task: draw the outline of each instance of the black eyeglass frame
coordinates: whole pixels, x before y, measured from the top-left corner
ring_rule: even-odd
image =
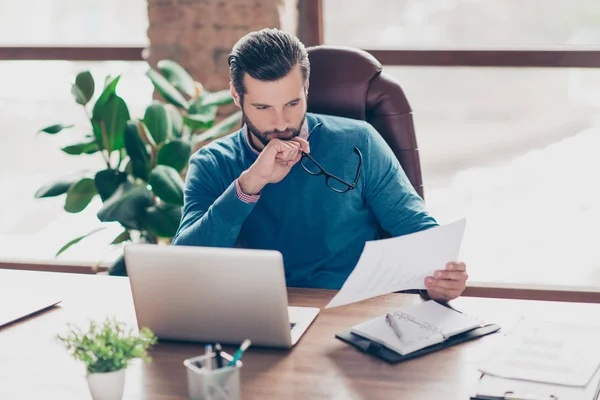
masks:
[[[357,169],[356,175],[352,184],[326,171],[313,157],[303,151],[300,163],[304,170],[311,175],[315,176],[324,175],[325,177],[327,186],[332,190],[339,193],[345,193],[356,188],[362,169],[362,163],[363,159],[360,150],[356,147],[354,147],[353,152],[358,155],[359,159],[359,163]],[[313,163],[319,168],[319,172],[314,172],[307,168],[304,164],[305,159],[309,160]],[[347,187],[344,189],[338,189],[334,187],[329,183],[332,179],[341,183]]]

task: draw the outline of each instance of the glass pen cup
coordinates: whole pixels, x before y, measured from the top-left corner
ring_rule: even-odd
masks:
[[[220,352],[223,363],[223,368],[218,368],[216,357],[216,353],[194,357],[184,360],[184,365],[187,370],[188,396],[190,400],[240,400],[241,396],[241,389],[240,370],[242,366],[242,362],[238,360],[234,366],[225,366],[234,358],[226,352]],[[211,369],[206,368],[207,362],[211,362]]]

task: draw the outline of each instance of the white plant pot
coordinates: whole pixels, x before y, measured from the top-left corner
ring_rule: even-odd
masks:
[[[92,373],[87,375],[88,384],[93,400],[122,400],[125,380],[125,368],[117,371],[102,373]]]

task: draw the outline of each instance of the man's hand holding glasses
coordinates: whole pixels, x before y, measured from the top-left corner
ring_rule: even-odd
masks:
[[[271,140],[262,151],[252,166],[241,174],[238,180],[240,187],[245,194],[252,195],[258,194],[264,186],[270,183],[277,183],[284,179],[296,163],[300,161],[303,153],[309,153],[310,151],[308,142],[300,137],[296,137],[287,141],[276,139]]]
[[[353,151],[358,157],[358,165],[353,182],[348,182],[341,178],[328,172],[309,154],[310,150],[308,142],[300,137],[296,137],[286,141],[274,139],[268,143],[252,166],[241,174],[238,180],[240,187],[245,194],[252,195],[258,194],[266,184],[279,182],[285,178],[293,166],[300,161],[303,169],[308,173],[315,176],[323,175],[327,186],[332,190],[339,193],[345,193],[356,188],[362,169],[362,154],[358,148],[354,147]]]

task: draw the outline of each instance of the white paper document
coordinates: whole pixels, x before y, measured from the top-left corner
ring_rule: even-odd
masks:
[[[597,399],[599,389],[600,375],[599,370],[587,386],[569,386],[514,379],[508,379],[485,374],[480,379],[478,383],[476,392],[478,397],[504,398],[507,392],[512,393],[513,398],[524,399],[555,399],[578,400],[590,400]]]
[[[504,345],[497,349],[496,353],[479,367],[482,372],[499,377],[549,383],[560,385],[575,386],[587,386],[598,368],[600,361],[600,327],[542,321],[527,318],[521,321],[513,332],[505,337]]]
[[[443,270],[448,262],[457,260],[467,220],[462,219],[452,223],[435,227],[422,231],[399,237],[366,242],[365,247],[356,266],[340,290],[325,308],[331,308],[348,304],[397,291],[412,289],[425,289],[424,280],[426,276],[432,276],[436,270]]]

